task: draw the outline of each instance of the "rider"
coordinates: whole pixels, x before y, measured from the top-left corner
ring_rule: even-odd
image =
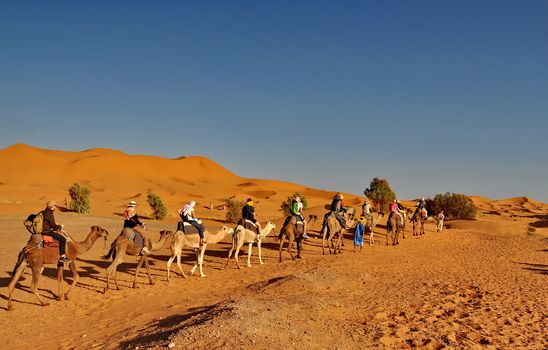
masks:
[[[392,203],[390,205],[390,211],[400,219],[400,222],[403,227],[404,223],[404,217],[400,210],[400,208],[398,204],[401,204],[400,200],[394,199]]]
[[[64,235],[62,235],[64,225],[57,224],[54,217],[54,212],[57,208],[56,201],[51,200],[46,203],[46,208],[41,212],[43,217],[43,228],[42,235],[46,235],[51,237],[59,241],[59,253],[60,255],[59,262],[66,264],[72,261],[66,257],[66,239]]]
[[[123,228],[129,228],[138,233],[142,236],[143,240],[143,244],[142,253],[149,254],[151,247],[151,243],[149,238],[146,232],[145,224],[141,222],[135,209],[138,204],[134,201],[130,201],[127,205],[127,207],[123,214],[124,220]]]
[[[303,238],[305,239],[309,238],[309,237],[306,232],[307,232],[307,223],[302,213],[304,206],[303,204],[300,196],[296,196],[292,201],[290,207],[290,211],[291,215],[296,217],[296,218],[301,220],[303,223]]]
[[[342,215],[341,213],[345,212],[344,205],[342,201],[344,197],[342,193],[337,193],[339,194],[335,195],[331,204],[331,211],[335,216],[337,220],[338,220],[342,227],[346,227],[346,221]]]
[[[362,216],[366,217],[367,219],[367,221],[373,222],[372,209],[371,204],[370,206],[369,200],[370,199],[366,198],[364,203],[362,207]]]
[[[253,201],[251,198],[248,198],[245,203],[245,204],[242,209],[242,218],[246,220],[248,220],[254,223],[257,227],[260,232],[261,228],[261,223],[257,220]]]
[[[200,239],[200,244],[205,244],[206,242],[204,238],[204,228],[201,222],[194,214],[195,207],[196,203],[191,199],[184,207],[178,210],[178,213],[184,222],[188,222],[197,229]]]
[[[425,218],[427,217],[426,204],[425,198],[423,197],[421,197],[421,198],[417,205],[418,209],[419,210],[422,217]]]

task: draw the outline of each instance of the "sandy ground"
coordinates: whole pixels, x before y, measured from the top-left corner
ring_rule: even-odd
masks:
[[[312,238],[306,242],[304,259],[291,262],[286,254],[282,263],[277,262],[277,244],[274,237],[267,238],[263,252],[266,265],[260,266],[254,254],[251,268],[237,269],[233,261],[226,270],[224,264],[229,247],[228,238],[205,253],[205,278],[176,276],[169,284],[165,278],[165,262],[170,252],[166,248],[154,255],[151,268],[157,284],[149,286],[144,275],[140,276],[138,289],[130,289],[136,258],[128,258],[119,275],[122,290],[102,294],[107,263],[98,258],[106,251],[101,240],[77,261],[82,278],[70,301],[54,301],[52,291],[56,291],[55,271],[51,268],[45,269],[40,286],[41,293],[52,305],[42,308],[29,291],[30,269],[18,285],[14,295],[14,312],[3,311],[0,320],[0,338],[6,349],[26,349],[31,345],[44,349],[126,349],[166,348],[170,343],[176,348],[216,348],[269,349],[302,348],[312,349],[389,348],[515,348],[544,349],[548,347],[547,328],[548,253],[546,227],[540,227],[531,235],[527,234],[527,224],[546,221],[533,216],[518,218],[483,215],[479,221],[447,223],[451,228],[438,235],[432,223],[427,224],[427,234],[422,237],[407,237],[398,247],[384,246],[384,229],[379,226],[376,246],[366,246],[362,252],[353,254],[351,236],[346,237],[345,252],[341,255],[322,256],[320,243],[315,231],[319,230],[319,223],[312,227]],[[1,235],[4,239],[0,262],[4,268],[0,280],[4,292],[18,251],[27,239],[18,216],[0,216]],[[120,219],[58,213],[58,221],[65,223],[76,240],[82,240],[93,223],[109,230],[112,237],[119,229]],[[172,225],[150,221],[150,230],[170,229]],[[192,254],[187,251],[184,267],[189,270]]]
[[[166,264],[170,249],[165,248],[153,254],[150,266],[156,285],[149,285],[144,272],[138,277],[138,289],[130,289],[137,258],[129,257],[120,267],[119,278],[122,289],[103,294],[107,262],[99,258],[106,253],[105,242],[99,241],[76,261],[81,280],[73,291],[70,300],[56,301],[57,284],[53,265],[44,270],[38,289],[51,305],[41,308],[29,288],[31,277],[29,268],[13,293],[15,311],[7,312],[7,287],[18,252],[24,247],[29,235],[21,223],[27,215],[41,210],[49,198],[63,204],[69,186],[76,182],[91,188],[92,215],[57,212],[57,220],[76,241],[84,240],[93,224],[110,231],[109,244],[121,229],[121,214],[128,200],[137,200],[140,215],[151,216],[145,200],[149,191],[159,194],[169,210],[165,221],[145,220],[156,240],[161,229],[175,229],[176,209],[191,198],[198,202],[196,213],[212,231],[221,226],[226,213],[223,206],[227,198],[253,198],[260,221],[273,220],[280,224],[280,204],[295,192],[301,192],[309,203],[304,214],[322,216],[334,193],[285,182],[242,178],[204,157],[181,157],[174,159],[126,154],[118,151],[98,148],[80,152],[51,151],[24,145],[15,145],[0,151],[0,284],[4,306],[0,305],[0,349],[103,349],[190,348],[267,349],[439,348],[547,349],[548,205],[526,197],[497,200],[476,196],[471,198],[480,210],[477,221],[447,221],[447,229],[441,234],[434,233],[434,223],[428,222],[424,237],[411,237],[409,225],[406,238],[398,247],[385,246],[384,225],[377,226],[376,245],[365,247],[361,253],[352,253],[352,236],[347,234],[344,254],[322,256],[318,233],[321,223],[317,221],[311,228],[312,238],[306,242],[302,260],[291,261],[286,253],[282,263],[278,262],[278,244],[275,237],[267,237],[263,246],[265,265],[259,265],[255,254],[250,268],[237,269],[234,262],[224,269],[231,237],[207,250],[204,268],[207,278],[174,276],[170,283],[166,282]],[[359,208],[364,198],[346,194],[345,204]],[[184,256],[185,269],[190,270],[193,252],[187,251]],[[410,199],[403,204],[411,208],[416,203]],[[66,280],[73,281],[70,272],[65,271]]]

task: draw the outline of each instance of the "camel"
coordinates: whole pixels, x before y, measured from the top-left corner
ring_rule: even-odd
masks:
[[[366,226],[366,232],[369,232],[369,241],[370,245],[374,245],[374,229],[378,223],[379,223],[381,218],[385,216],[383,212],[379,212],[377,213],[371,214],[373,218],[373,220],[372,221],[368,220],[365,226]]]
[[[248,253],[247,266],[251,268],[251,262],[252,246],[254,242],[257,242],[258,254],[260,264],[263,265],[261,249],[261,244],[263,239],[271,233],[275,229],[276,225],[271,222],[269,222],[261,229],[259,235],[241,225],[238,225],[235,230],[233,235],[232,246],[229,251],[226,266],[228,266],[232,254],[235,250],[234,258],[239,269],[241,269],[238,258],[239,252],[245,242],[248,244]]]
[[[399,243],[399,235],[404,229],[404,224],[401,223],[400,218],[393,213],[391,212],[388,217],[387,222],[386,245],[389,245],[389,236],[391,236],[392,240],[392,245],[398,245]]]
[[[287,250],[292,260],[296,260],[292,253],[292,245],[295,240],[297,247],[297,254],[296,258],[302,258],[301,254],[303,245],[303,233],[304,229],[303,225],[299,225],[300,229],[291,220],[280,233],[279,262],[282,262],[282,252],[285,239],[286,235],[288,238],[288,245]]]
[[[120,290],[117,280],[117,268],[123,261],[125,255],[137,256],[141,253],[142,247],[136,247],[133,240],[127,237],[133,236],[133,230],[130,228],[124,228],[121,233],[113,243],[115,251],[112,263],[106,268],[106,286],[104,289],[103,293],[106,293],[110,288],[110,277],[113,277],[116,288]],[[135,272],[132,287],[137,288],[136,282],[139,271],[144,262],[146,269],[150,285],[155,284],[150,274],[150,270],[148,262],[148,254],[142,254],[137,265]],[[151,251],[156,251],[161,249],[166,245],[168,238],[172,236],[173,232],[164,230],[160,232],[160,239],[156,242],[152,243]]]
[[[354,215],[354,211],[347,211],[342,215],[346,222],[346,226],[342,228],[342,226],[335,216],[333,212],[328,213],[324,219],[322,231],[322,255],[325,255],[325,243],[327,240],[327,245],[329,250],[329,254],[331,254],[331,246],[333,246],[333,254],[342,253],[342,243],[343,239],[344,231],[350,228],[354,225],[355,221]],[[335,244],[333,241],[334,237],[336,239]]]
[[[415,236],[424,235],[425,231],[424,230],[424,225],[426,221],[426,218],[422,216],[419,209],[417,208],[414,212],[411,218],[411,220],[413,223],[413,236]]]
[[[187,234],[185,235],[183,231],[179,230],[176,231],[171,246],[171,256],[167,262],[167,281],[170,282],[170,268],[174,259],[177,258],[177,265],[182,276],[185,278],[187,277],[182,268],[181,261],[181,257],[182,249],[186,247],[194,249],[196,256],[196,261],[190,272],[192,276],[199,265],[200,277],[205,277],[202,266],[203,264],[203,259],[207,245],[210,244],[214,244],[219,242],[227,235],[233,234],[235,230],[226,226],[222,226],[220,230],[216,233],[211,233],[206,229],[204,233],[205,244],[200,245],[200,238],[198,233]]]
[[[80,242],[74,242],[69,239],[66,245],[66,256],[71,260],[69,267],[73,275],[73,280],[68,289],[63,296],[61,286],[63,279],[64,264],[60,264],[58,261],[60,257],[58,247],[43,247],[41,241],[41,235],[34,235],[24,248],[19,253],[18,260],[14,268],[11,280],[8,287],[8,292],[9,296],[7,310],[10,311],[14,309],[12,303],[12,296],[16,283],[22,275],[27,266],[31,266],[32,274],[31,290],[42,306],[50,305],[42,299],[37,288],[40,276],[45,264],[57,264],[57,270],[58,292],[56,298],[58,301],[62,300],[62,295],[67,301],[70,297],[70,292],[73,286],[77,284],[80,277],[76,269],[75,261],[76,257],[88,251],[99,237],[104,237],[106,242],[108,235],[107,231],[98,226],[92,226],[87,238]]]

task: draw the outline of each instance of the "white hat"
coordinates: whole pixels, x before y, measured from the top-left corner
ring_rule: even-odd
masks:
[[[127,205],[127,207],[136,207],[137,203],[134,201],[130,201]]]

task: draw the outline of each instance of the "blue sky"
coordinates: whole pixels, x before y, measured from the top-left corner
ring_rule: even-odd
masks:
[[[387,178],[400,198],[428,196],[448,191],[499,198],[526,195],[548,203],[548,20],[548,1],[92,1],[27,1],[0,3],[0,148],[19,142],[46,148],[78,151],[94,147],[107,147],[131,153],[176,157],[182,155],[205,155],[241,176],[283,180],[329,190],[362,193],[373,177]]]

